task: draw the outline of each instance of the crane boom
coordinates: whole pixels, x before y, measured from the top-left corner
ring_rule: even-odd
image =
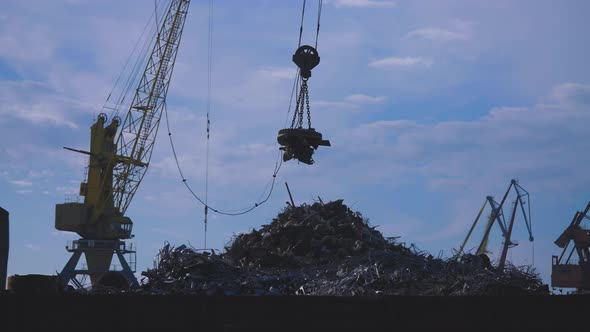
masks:
[[[155,43],[129,109],[124,119],[116,142],[118,155],[128,158],[114,169],[113,187],[114,203],[121,213],[125,213],[147,170],[152,153],[162,113],[166,105],[166,97],[180,42],[190,0],[172,0],[157,36]]]

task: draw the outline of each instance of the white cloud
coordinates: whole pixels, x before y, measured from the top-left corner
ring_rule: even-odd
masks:
[[[0,38],[0,57],[7,59],[21,61],[41,61],[45,59],[51,58],[54,54],[56,47],[56,38],[50,34],[48,29],[37,23],[26,22],[25,20],[11,18],[10,20],[4,15],[0,21],[0,28],[3,32]]]
[[[26,194],[31,193],[34,191],[32,190],[16,190],[16,193],[21,194]]]
[[[356,105],[350,102],[336,101],[331,101],[320,100],[312,102],[312,106],[315,108],[330,109],[354,109]]]
[[[345,99],[350,102],[362,104],[368,103],[369,104],[376,104],[383,103],[387,98],[384,96],[372,96],[361,94],[354,94],[347,96]]]
[[[54,172],[48,169],[44,169],[39,171],[31,170],[28,172],[28,176],[33,178],[37,178],[42,177],[42,178],[47,177],[54,175]]]
[[[429,67],[433,65],[433,60],[431,59],[419,57],[390,57],[382,59],[373,61],[369,63],[369,67],[378,68],[398,68],[421,67]]]
[[[555,100],[559,102],[577,105],[583,105],[590,106],[590,85],[586,85],[575,83],[565,83],[556,86],[553,88],[550,96],[553,100]]]
[[[24,246],[28,249],[33,251],[37,251],[41,250],[41,247],[39,245],[31,244],[33,243],[28,243]]]
[[[590,145],[585,124],[590,121],[589,103],[571,102],[590,99],[590,85],[568,83],[555,86],[548,97],[560,96],[551,103],[536,104],[526,107],[496,107],[480,118],[470,121],[444,121],[436,123],[405,120],[379,120],[364,124],[352,130],[351,142],[341,141],[340,145],[348,147],[346,154],[356,161],[347,165],[348,170],[364,168],[365,174],[359,181],[387,183],[393,179],[418,178],[424,181],[425,190],[450,196],[448,222],[441,223],[439,228],[421,236],[417,234],[412,238],[419,241],[447,240],[464,234],[482,201],[486,195],[502,195],[511,178],[520,179],[522,185],[537,199],[545,193],[564,196],[583,194],[590,182],[590,175],[578,166],[590,163],[590,156],[579,151],[589,151]],[[384,165],[388,167],[379,167],[371,164]]]
[[[391,158],[390,163],[401,163],[407,166],[406,171],[427,176],[431,189],[445,191],[464,187],[465,183],[485,183],[486,177],[481,174],[483,168],[495,170],[488,174],[487,184],[496,183],[501,178],[521,175],[534,180],[536,186],[562,190],[567,186],[568,190],[590,181],[590,177],[577,166],[590,160],[578,151],[589,150],[585,125],[590,119],[587,104],[577,104],[573,107],[570,100],[587,100],[590,96],[590,86],[578,84],[556,85],[553,91],[576,91],[570,94],[562,93],[568,97],[552,104],[538,104],[528,107],[499,107],[491,109],[484,117],[473,121],[447,121],[431,124],[402,120],[381,120],[359,126],[352,133],[355,141],[360,142],[366,151],[373,151],[374,156]]]
[[[353,136],[362,137],[368,138],[377,136],[381,133],[385,131],[394,131],[398,133],[410,129],[418,128],[420,126],[415,121],[409,120],[377,120],[377,121],[359,126],[352,132]]]
[[[156,228],[151,228],[151,231],[168,237],[173,238],[177,240],[184,240],[187,238],[187,234],[171,230],[172,229]],[[166,239],[169,240],[171,239]]]
[[[0,110],[0,116],[14,117],[36,125],[48,126],[46,125],[65,126],[71,128],[78,128],[78,125],[72,120],[72,116],[83,110],[88,110],[87,106],[82,105],[78,102],[65,98],[56,91],[47,91],[51,90],[48,84],[42,82],[30,81],[0,81],[0,100],[3,100],[4,105]]]
[[[360,104],[381,104],[388,98],[384,96],[372,96],[361,94],[353,94],[345,97],[343,101],[329,101],[321,100],[315,101],[311,104],[315,108],[331,110],[337,109],[340,110],[357,110]]]
[[[396,6],[396,3],[394,1],[382,0],[384,1],[370,0],[327,0],[326,3],[331,4],[337,7],[346,7],[369,8],[391,8]]]
[[[14,184],[14,185],[22,187],[27,186],[32,186],[32,182],[31,181],[23,180],[12,180],[14,181],[10,181],[10,183]]]
[[[451,41],[464,41],[468,40],[472,37],[469,33],[462,31],[454,31],[437,28],[424,28],[420,29],[414,30],[407,34],[407,37],[417,37],[431,40],[436,41],[444,42]]]
[[[79,189],[75,187],[57,186],[55,190],[60,193],[64,194],[77,193]]]
[[[257,72],[264,78],[279,79],[286,79],[290,80],[294,79],[297,72],[297,70],[291,67],[273,67],[271,68],[267,68],[261,69]]]

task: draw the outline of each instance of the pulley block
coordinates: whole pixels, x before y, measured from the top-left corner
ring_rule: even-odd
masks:
[[[297,49],[292,58],[293,62],[300,68],[300,74],[304,79],[308,79],[311,75],[311,70],[319,64],[320,60],[319,54],[315,48],[309,45],[302,45]]]

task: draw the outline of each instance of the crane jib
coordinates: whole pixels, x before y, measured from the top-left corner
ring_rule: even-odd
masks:
[[[123,165],[115,171],[113,191],[115,205],[124,213],[129,205],[147,169],[154,145],[163,109],[165,108],[166,96],[170,82],[190,0],[172,0],[158,31],[157,36],[132,102],[123,122],[117,141],[118,154]]]

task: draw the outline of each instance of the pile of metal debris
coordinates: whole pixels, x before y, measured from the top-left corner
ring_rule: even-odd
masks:
[[[268,225],[263,225],[261,229],[245,234],[241,234],[234,238],[226,249],[226,256],[240,263],[241,266],[256,267],[295,267],[324,264],[350,256],[362,254],[374,250],[381,250],[392,247],[388,241],[376,230],[368,225],[360,213],[351,211],[340,199],[326,204],[318,202],[310,206],[306,205],[295,207],[289,205]]]
[[[529,266],[517,267],[508,264],[503,273],[497,273],[486,257],[467,254],[455,259],[436,258],[426,252],[407,247],[390,238],[385,238],[357,212],[353,212],[340,200],[324,204],[320,201],[311,205],[287,206],[271,223],[249,233],[236,236],[227,247],[224,254],[196,250],[183,245],[176,247],[167,244],[160,250],[155,267],[144,272],[141,292],[169,294],[285,295],[375,296],[384,295],[470,295],[549,294],[549,289],[542,282],[538,274]]]

